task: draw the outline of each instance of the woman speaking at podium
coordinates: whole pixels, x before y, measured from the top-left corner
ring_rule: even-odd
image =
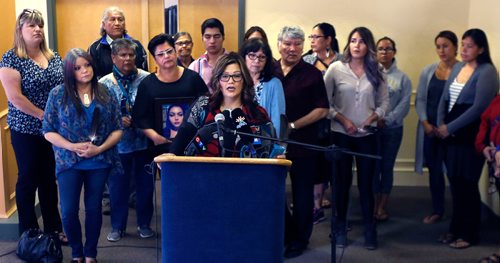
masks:
[[[233,129],[249,133],[253,132],[252,126],[262,128],[269,127],[270,120],[268,115],[264,108],[260,107],[255,100],[255,93],[252,79],[244,61],[241,56],[236,53],[232,52],[224,55],[219,59],[214,69],[210,83],[214,90],[213,94],[209,97],[205,96],[200,97],[191,107],[189,116],[184,122],[179,129],[176,137],[172,144],[170,152],[176,155],[184,155],[184,150],[197,134],[203,138],[198,138],[197,150],[195,155],[216,157],[221,156],[227,156],[236,157],[240,156],[241,149],[237,149],[238,141],[235,135],[232,139],[228,132],[223,133],[225,138],[223,145],[219,145],[219,140],[212,135],[218,131],[215,122],[215,115],[222,113],[225,115],[224,127],[229,127]],[[227,150],[225,155],[221,154],[223,150]],[[274,135],[270,131],[269,135]],[[246,141],[242,139],[239,141]]]

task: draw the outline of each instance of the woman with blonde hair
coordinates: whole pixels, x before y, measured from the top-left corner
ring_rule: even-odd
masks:
[[[16,202],[19,220],[19,235],[28,229],[39,228],[35,211],[35,198],[37,191],[45,232],[58,232],[62,241],[67,241],[62,232],[62,225],[57,205],[58,201],[53,154],[51,146],[44,138],[41,130],[45,107],[50,90],[63,82],[63,70],[61,57],[47,47],[44,34],[44,21],[42,15],[38,10],[30,9],[24,9],[17,18],[14,39],[14,47],[4,54],[0,63],[0,77],[8,102],[8,108],[7,123],[10,127],[12,144],[16,158],[18,169],[18,177],[16,185]]]

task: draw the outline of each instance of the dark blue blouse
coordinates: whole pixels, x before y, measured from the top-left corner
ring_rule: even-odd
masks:
[[[18,71],[21,76],[21,93],[25,96],[36,106],[41,109],[45,108],[49,93],[52,88],[63,83],[63,65],[61,57],[56,52],[53,58],[49,60],[48,67],[44,69],[40,67],[32,60],[19,57],[15,54],[13,48],[4,54],[0,63],[0,68],[4,67],[11,68]],[[38,119],[21,111],[15,107],[12,103],[8,102],[8,108],[7,123],[11,129],[21,133],[36,135],[41,135],[42,122]]]
[[[113,131],[122,129],[122,124],[119,104],[112,93],[110,96],[110,102],[105,104],[97,103],[94,99],[95,106],[94,111],[99,109],[99,119],[96,128],[91,128],[92,119],[88,117],[85,112],[78,116],[76,108],[70,103],[65,103],[63,96],[65,86],[61,85],[54,88],[51,92],[48,100],[43,122],[43,133],[56,132],[67,140],[74,143],[81,142],[89,142],[93,137],[95,145],[101,145]],[[77,164],[85,160],[89,160],[95,163],[106,164],[112,168],[111,173],[122,173],[123,171],[116,146],[115,146],[100,154],[88,159],[80,157],[74,152],[61,148],[53,146],[56,162],[56,174],[68,169],[73,168]]]

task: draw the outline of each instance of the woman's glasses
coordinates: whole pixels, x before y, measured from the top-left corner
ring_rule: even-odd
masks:
[[[170,48],[159,52],[154,55],[157,57],[166,57],[167,55],[169,56],[174,54],[175,53],[175,49],[174,48]]]
[[[265,62],[267,58],[265,55],[258,56],[257,54],[253,53],[248,53],[247,55],[250,60],[255,61],[257,58],[259,62]]]
[[[384,48],[381,47],[377,48],[377,51],[380,53],[385,52],[390,53],[388,52],[393,52],[394,50],[394,48],[390,47]]]
[[[325,37],[324,35],[310,35],[307,37],[311,40],[316,40],[320,38]]]
[[[230,78],[232,78],[234,82],[240,82],[242,79],[242,74],[232,74],[234,75],[226,74],[222,74],[220,78],[220,81],[225,82],[229,82]]]

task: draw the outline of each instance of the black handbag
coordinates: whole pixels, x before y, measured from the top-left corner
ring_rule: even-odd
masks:
[[[47,263],[61,263],[63,258],[63,252],[62,254],[61,244],[57,233],[49,234],[45,233],[39,229],[29,229],[24,232],[21,236],[17,247],[16,254],[19,258],[28,262]]]

